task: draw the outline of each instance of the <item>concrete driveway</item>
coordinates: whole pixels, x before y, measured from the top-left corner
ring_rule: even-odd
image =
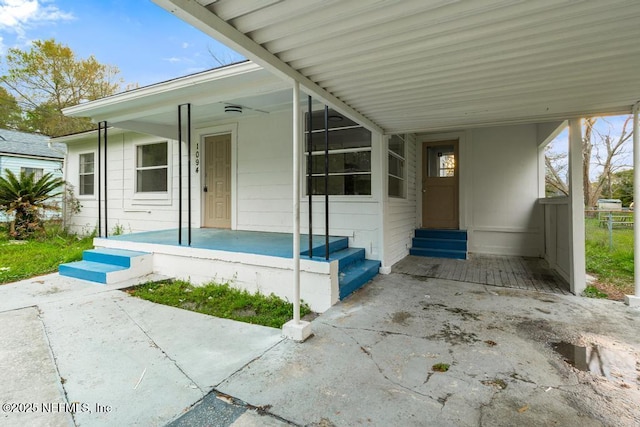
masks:
[[[0,425],[61,425],[104,426],[137,425],[210,426],[310,425],[319,426],[426,426],[597,425],[630,426],[640,424],[640,313],[621,303],[396,274],[381,276],[313,321],[314,336],[302,344],[281,340],[279,330],[212,318],[135,299],[113,288],[93,285],[52,275],[0,287],[0,367],[3,373],[0,402],[14,404],[0,414]],[[433,370],[436,364],[449,368],[444,373]],[[554,350],[554,342],[566,353],[567,357]]]
[[[172,421],[209,393],[215,386],[282,340],[280,330],[221,319],[155,304],[132,297],[118,289],[134,283],[105,286],[63,277],[53,274],[0,287],[0,367],[2,374],[0,385],[0,426],[162,426]],[[146,277],[151,281],[159,277]]]

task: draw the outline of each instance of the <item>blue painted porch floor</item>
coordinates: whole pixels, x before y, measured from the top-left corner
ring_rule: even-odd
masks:
[[[202,228],[192,230],[191,248],[196,248],[273,256],[287,258],[293,258],[293,235],[289,233],[282,233]],[[165,230],[134,233],[107,237],[111,240],[118,240],[134,242],[188,247],[187,229],[182,230],[182,246],[178,242],[178,229]],[[325,246],[325,236],[313,235],[313,260],[324,260]],[[335,251],[339,245],[345,249],[344,243],[345,237],[329,236],[330,249]],[[301,235],[300,241],[301,254],[307,254],[309,240],[308,235]]]

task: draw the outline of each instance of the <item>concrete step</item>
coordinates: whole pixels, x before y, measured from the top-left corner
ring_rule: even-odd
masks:
[[[381,263],[380,261],[372,260],[362,259],[352,263],[339,272],[339,295],[340,299],[343,299],[361,287],[375,277],[378,273]]]
[[[466,251],[454,250],[439,249],[425,248],[410,248],[410,255],[419,256],[440,258],[463,259],[467,259],[467,255]]]
[[[153,273],[153,267],[152,254],[141,252],[117,249],[99,248],[84,251],[82,261],[59,265],[59,275],[105,284],[115,283],[140,277]]]
[[[467,240],[449,239],[424,238],[414,237],[412,240],[412,248],[420,248],[441,249],[450,250],[467,251]]]
[[[106,248],[94,248],[96,249],[85,250],[83,253],[83,260],[88,261],[106,264],[116,265],[126,267],[133,267],[137,261],[137,263],[144,262],[144,256],[150,254],[143,252],[133,251],[120,249]]]
[[[461,240],[467,240],[467,230],[457,230],[435,229],[415,229],[415,237],[418,238],[446,239]]]
[[[349,243],[348,238],[344,238],[334,239],[330,241],[329,246],[329,252],[330,254],[345,249],[349,247]],[[313,245],[313,258],[320,257],[324,257],[325,253],[325,242],[324,238],[318,240],[318,236],[314,236]],[[300,252],[302,256],[308,256],[309,252],[309,248],[306,248]]]

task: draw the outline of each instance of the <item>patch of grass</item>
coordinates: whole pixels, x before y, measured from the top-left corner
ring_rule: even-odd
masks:
[[[164,281],[145,284],[129,290],[131,295],[157,303],[189,310],[218,317],[271,327],[278,328],[291,319],[293,308],[292,304],[284,301],[273,294],[267,296],[260,294],[251,294],[247,291],[233,288],[227,284],[217,284],[213,283],[201,286],[195,286],[185,281]],[[307,304],[301,304],[301,317],[311,312]]]
[[[449,370],[450,366],[449,364],[445,363],[437,363],[432,366],[432,370],[435,372],[446,372]]]
[[[584,291],[584,296],[591,298],[608,298],[608,294],[604,293],[596,287],[591,285],[586,287]]]
[[[612,234],[613,240],[613,248],[609,248],[609,230],[605,227],[600,227],[597,219],[586,218],[585,223],[585,236],[586,266],[587,272],[597,277],[598,281],[608,287],[614,287],[622,293],[632,294],[634,286],[633,272],[634,268],[633,241],[633,229],[614,229]]]
[[[44,274],[55,272],[60,264],[80,260],[83,250],[93,248],[92,237],[78,238],[77,236],[68,234],[56,227],[52,227],[44,233],[29,240],[15,241],[9,239],[6,227],[0,227],[0,285]]]

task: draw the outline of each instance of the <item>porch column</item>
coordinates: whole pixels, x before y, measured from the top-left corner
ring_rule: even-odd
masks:
[[[582,144],[581,123],[580,119],[571,119],[569,123],[569,217],[570,234],[569,241],[570,265],[570,289],[573,294],[580,295],[584,290],[586,286],[585,259],[585,234],[584,211],[584,198],[582,174],[583,169],[582,165],[583,161]]]
[[[633,107],[633,155],[634,177],[633,183],[634,205],[634,272],[635,294],[625,296],[625,302],[628,306],[633,307],[640,308],[640,228],[635,220],[635,201],[640,201],[640,134],[638,118],[640,103],[636,103]]]
[[[301,142],[300,127],[300,108],[299,103],[300,95],[299,82],[293,81],[293,98],[292,102],[293,118],[293,145],[292,149],[293,153],[293,241],[293,320],[290,321],[283,325],[283,335],[287,338],[300,342],[306,340],[311,334],[311,323],[300,320],[300,213],[300,146]]]

